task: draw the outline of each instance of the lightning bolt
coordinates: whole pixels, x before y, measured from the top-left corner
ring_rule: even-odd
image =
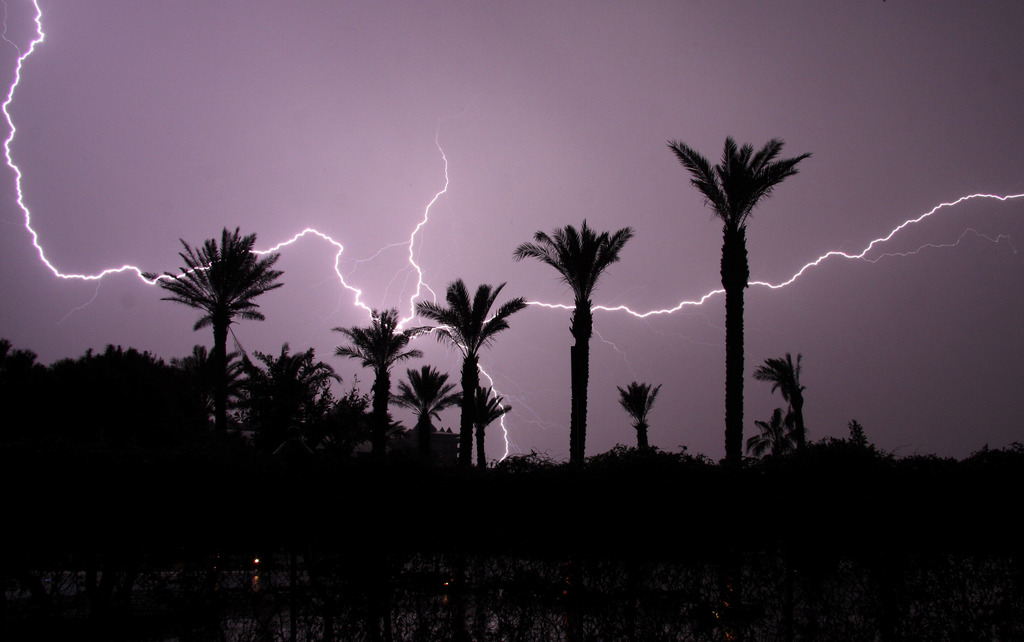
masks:
[[[505,415],[499,418],[499,424],[502,430],[504,445],[504,451],[502,457],[498,459],[501,461],[509,456],[510,450],[509,432],[504,422]],[[479,368],[480,372],[487,378],[490,386],[496,395],[498,394],[498,390],[494,387],[495,385],[493,377],[482,368]],[[503,409],[506,407],[499,402],[498,404],[499,408]]]
[[[969,235],[973,235],[996,244],[1004,240],[1009,244],[1015,255],[1017,252],[1016,247],[1013,245],[1009,235],[1005,234],[1000,234],[995,237],[983,234],[972,228],[967,228],[954,242],[945,244],[927,243],[912,251],[883,253],[873,259],[864,259],[871,263],[876,263],[883,258],[892,257],[905,257],[912,256],[926,249],[940,249],[955,248]]]
[[[977,193],[963,196],[952,201],[940,203],[920,216],[905,221],[894,228],[887,234],[873,240],[859,252],[853,254],[837,250],[830,251],[807,263],[803,266],[787,280],[775,284],[764,281],[751,281],[749,285],[777,289],[783,288],[795,282],[807,271],[834,257],[848,259],[862,260],[872,263],[885,256],[903,256],[915,254],[921,250],[930,247],[952,247],[958,245],[963,236],[955,243],[945,246],[927,244],[912,252],[884,254],[874,259],[865,258],[873,249],[888,242],[899,232],[907,227],[921,222],[944,209],[951,208],[970,200],[979,199],[992,199],[1004,202],[1020,198],[1024,198],[1024,194],[999,195],[982,193]],[[594,306],[593,309],[609,312],[624,312],[638,318],[645,318],[658,315],[668,315],[679,311],[688,306],[700,306],[712,297],[724,293],[725,289],[714,289],[696,299],[681,301],[673,307],[642,312],[636,311],[625,305],[613,306]],[[566,304],[555,304],[536,301],[531,301],[527,304],[552,309],[572,310],[574,306]],[[995,239],[984,237],[990,240],[1008,239],[1008,235],[1001,235]]]
[[[38,0],[31,0],[35,13],[34,19],[35,33],[26,50],[22,52],[7,36],[6,11],[6,1],[4,5],[3,30],[0,37],[18,51],[14,79],[0,108],[8,125],[9,133],[3,146],[5,160],[15,177],[16,202],[23,215],[24,225],[40,260],[55,277],[68,280],[99,281],[108,275],[125,272],[133,272],[141,280],[150,285],[168,277],[162,275],[152,280],[144,278],[142,268],[126,264],[119,267],[108,268],[94,274],[64,273],[48,259],[37,232],[32,225],[32,215],[25,202],[22,184],[23,173],[12,158],[11,145],[17,133],[9,108],[21,79],[21,74],[24,62],[46,38],[42,26],[42,14]],[[434,294],[423,279],[423,271],[416,261],[415,243],[417,235],[428,222],[431,207],[446,193],[449,185],[448,160],[439,142],[439,124],[435,136],[435,144],[443,157],[445,178],[444,187],[436,193],[426,207],[422,218],[413,230],[408,241],[388,247],[409,244],[409,264],[418,276],[415,291],[409,300],[410,314],[400,322],[405,323],[414,318],[414,304],[424,288]],[[341,263],[344,246],[328,235],[313,228],[306,228],[294,236],[267,249],[254,251],[255,254],[263,255],[277,251],[294,243],[308,235],[316,236],[333,246],[337,251],[335,255],[334,271],[341,285],[354,294],[354,304],[370,313],[372,309],[361,300],[363,294],[360,289],[347,283],[341,269]]]
[[[45,39],[42,23],[42,14],[38,0],[30,0],[35,12],[34,19],[35,33],[24,52],[7,37],[6,7],[4,2],[3,32],[0,37],[18,52],[13,81],[0,108],[8,125],[9,133],[3,144],[4,157],[15,178],[16,203],[23,215],[24,224],[41,263],[57,278],[66,280],[99,281],[111,274],[133,272],[140,280],[152,286],[165,275],[152,280],[144,278],[142,269],[132,265],[108,268],[94,274],[64,273],[49,260],[32,223],[31,213],[24,200],[21,170],[13,160],[11,146],[17,134],[9,109],[20,81],[24,62]],[[940,203],[920,216],[904,221],[885,235],[873,240],[858,253],[830,251],[807,263],[788,279],[775,284],[764,281],[751,281],[751,286],[781,289],[793,283],[807,271],[832,258],[856,259],[874,263],[886,256],[909,256],[926,248],[955,247],[970,232],[994,242],[1008,238],[1005,234],[993,239],[970,229],[954,243],[945,245],[927,244],[912,252],[882,254],[872,259],[866,257],[873,250],[883,245],[908,226],[915,225],[944,210],[974,199],[992,199],[1002,201],[1024,198],[1024,194],[1001,195],[978,193],[964,196],[952,201]],[[409,312],[399,323],[404,324],[415,318],[415,302],[426,289],[436,300],[436,295],[426,282],[422,268],[418,264],[417,237],[429,222],[431,209],[447,191],[449,186],[448,158],[439,144],[439,126],[434,140],[444,163],[444,186],[428,203],[421,218],[406,241],[388,246],[381,250],[408,244],[408,269],[414,270],[417,278],[415,290],[408,300]],[[336,248],[334,271],[339,283],[354,295],[353,304],[369,313],[372,309],[362,301],[363,291],[348,283],[341,269],[344,246],[326,234],[312,228],[306,228],[290,238],[264,250],[254,251],[261,255],[281,250],[308,235],[317,237]],[[712,290],[693,300],[684,300],[669,308],[640,312],[625,306],[594,306],[595,311],[622,312],[638,318],[672,314],[686,307],[699,307],[712,297],[724,293],[722,289]],[[571,305],[529,301],[528,305],[552,309],[572,310]],[[501,422],[505,446],[503,459],[509,455],[510,443],[503,416]],[[493,387],[493,377],[481,370]],[[399,272],[392,281],[398,280]]]

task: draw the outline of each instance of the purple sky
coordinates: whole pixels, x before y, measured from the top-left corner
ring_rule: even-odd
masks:
[[[633,226],[637,232],[600,284],[594,303],[645,311],[670,307],[718,288],[721,232],[665,143],[681,139],[716,162],[727,134],[759,146],[773,136],[785,140],[784,156],[814,153],[755,213],[747,231],[752,280],[781,282],[830,249],[857,252],[901,223],[967,194],[1024,194],[1020,144],[1024,137],[1024,5],[1014,2],[730,3],[336,2],[42,2],[44,41],[26,61],[9,113],[18,132],[10,146],[33,223],[49,260],[63,273],[91,274],[127,263],[148,271],[177,270],[180,237],[196,245],[227,226],[257,233],[260,249],[280,243],[310,225],[345,245],[341,269],[369,306],[408,309],[417,276],[408,266],[408,238],[446,177],[434,133],[448,158],[450,186],[433,207],[415,245],[426,283],[441,295],[450,280],[508,284],[503,294],[552,303],[572,303],[553,269],[535,262],[513,263],[512,250],[535,232],[586,220],[599,230]],[[767,357],[802,353],[809,437],[846,436],[846,422],[856,418],[881,448],[957,456],[1024,437],[1024,198],[1002,202],[978,198],[938,212],[867,255],[910,252],[928,244],[957,246],[876,260],[829,259],[781,291],[752,286],[746,297],[746,438],[783,401],[748,375]],[[635,380],[664,385],[650,418],[652,445],[721,457],[724,452],[724,297],[675,314],[641,319],[619,312],[596,312],[592,349],[588,455],[636,440],[615,389]],[[15,171],[3,167],[0,185],[0,334],[48,362],[111,343],[138,347],[169,360],[213,339],[209,330],[191,331],[197,312],[159,299],[162,292],[127,272],[91,282],[57,279],[39,260],[17,203]],[[480,362],[515,409],[506,419],[512,450],[568,458],[570,312],[532,307],[518,314]],[[241,322],[234,330],[247,351],[313,348],[345,378],[368,392],[372,374],[332,354],[343,337],[329,329],[369,322],[333,273],[335,248],[308,236],[281,252],[285,286],[259,300],[267,322]],[[0,58],[0,83],[13,83],[18,56],[34,36],[34,6],[26,0],[9,0]],[[426,360],[458,378],[459,359],[431,338],[419,339]],[[505,452],[496,426],[487,440],[491,459]],[[457,410],[449,410],[442,425],[458,426]]]

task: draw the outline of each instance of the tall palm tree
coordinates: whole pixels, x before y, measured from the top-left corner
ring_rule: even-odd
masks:
[[[649,426],[647,422],[647,415],[650,411],[660,390],[661,384],[652,389],[651,384],[634,382],[628,385],[626,389],[618,387],[620,395],[619,403],[633,419],[633,425],[637,432],[638,448],[645,449],[649,447],[647,431]]]
[[[511,406],[503,405],[503,397],[493,394],[492,387],[485,388],[481,386],[476,389],[475,401],[474,422],[476,432],[477,466],[482,469],[487,467],[484,444],[485,432],[486,427],[512,410]]]
[[[280,255],[276,253],[260,257],[253,252],[256,234],[241,236],[238,227],[231,233],[224,227],[219,245],[216,239],[206,240],[201,247],[194,248],[181,239],[184,250],[178,254],[184,263],[178,276],[166,271],[162,277],[152,273],[143,275],[148,279],[160,279],[159,285],[171,295],[161,299],[181,303],[200,310],[204,313],[194,326],[194,331],[212,325],[214,337],[212,364],[215,375],[214,405],[215,409],[215,429],[218,435],[225,435],[227,430],[228,368],[227,337],[230,326],[236,318],[261,321],[265,319],[255,301],[257,297],[284,284],[278,281],[283,272],[272,269]]]
[[[514,259],[534,258],[556,269],[565,283],[573,290],[575,300],[570,329],[575,341],[570,350],[571,402],[570,433],[570,462],[581,465],[584,461],[587,417],[587,398],[589,375],[589,343],[593,330],[592,304],[591,297],[600,277],[609,266],[619,260],[619,253],[624,245],[635,234],[630,227],[623,228],[612,234],[605,232],[598,234],[584,222],[579,230],[570,225],[554,230],[551,235],[539,231],[534,234],[534,242],[521,244],[514,252]]]
[[[494,288],[487,284],[479,285],[472,300],[464,282],[460,278],[448,285],[446,295],[447,307],[436,302],[422,301],[416,304],[416,314],[441,324],[434,331],[439,341],[449,344],[459,350],[463,356],[461,379],[462,391],[459,445],[459,466],[471,466],[472,434],[474,423],[474,408],[475,392],[479,385],[479,352],[493,342],[498,333],[508,328],[508,317],[526,307],[526,299],[519,297],[505,302],[492,315],[491,310],[498,295],[504,287],[503,283]]]
[[[757,380],[772,383],[771,393],[779,389],[783,398],[789,405],[789,413],[792,417],[796,447],[803,448],[806,442],[806,431],[802,411],[804,400],[802,394],[806,387],[800,384],[801,361],[802,355],[798,354],[795,365],[789,352],[782,358],[767,358],[764,363],[755,369],[753,377]]]
[[[404,381],[398,383],[399,394],[392,398],[392,404],[415,411],[417,418],[416,430],[420,456],[427,461],[430,457],[430,440],[433,429],[431,418],[439,418],[439,413],[445,409],[460,403],[462,394],[454,392],[455,384],[447,383],[449,375],[438,371],[431,366],[425,364],[419,371],[412,369],[407,370],[408,383]]]
[[[723,225],[723,241],[721,265],[721,278],[726,297],[726,418],[725,441],[726,462],[738,464],[742,457],[744,350],[743,309],[744,305],[744,291],[749,281],[746,241],[746,222],[761,199],[769,197],[780,182],[797,173],[797,165],[811,154],[785,159],[777,159],[784,142],[772,138],[757,153],[749,143],[739,147],[732,138],[727,137],[721,162],[714,167],[698,152],[681,142],[669,141],[668,145],[691,176],[691,183],[703,196]]]
[[[360,360],[363,367],[371,368],[375,376],[373,387],[373,424],[371,430],[371,440],[373,457],[382,458],[385,451],[388,426],[388,405],[390,398],[390,370],[396,363],[410,359],[422,357],[422,352],[417,349],[406,349],[412,338],[426,330],[422,327],[398,330],[400,323],[397,308],[380,312],[372,310],[370,327],[337,327],[332,330],[343,334],[350,340],[351,346],[337,346],[336,355]]]
[[[760,433],[752,436],[747,440],[746,446],[748,453],[759,457],[766,453],[775,454],[783,454],[792,450],[795,444],[793,425],[791,415],[783,416],[781,408],[776,408],[768,422],[760,421],[755,421],[755,426],[759,428]]]

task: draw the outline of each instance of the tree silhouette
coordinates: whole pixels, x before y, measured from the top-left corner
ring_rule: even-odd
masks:
[[[333,399],[329,389],[331,381],[341,381],[330,365],[316,360],[313,348],[291,355],[289,345],[284,343],[278,356],[257,351],[253,353],[261,366],[244,357],[242,362],[247,378],[245,383],[246,409],[251,427],[255,430],[257,444],[269,453],[282,444],[290,428],[305,429],[324,418],[332,405]]]
[[[399,381],[398,394],[391,399],[393,404],[412,410],[418,416],[416,425],[418,448],[421,457],[426,461],[430,458],[430,440],[433,429],[431,418],[439,418],[439,413],[447,408],[460,403],[462,394],[453,391],[456,385],[448,382],[448,374],[439,372],[431,366],[425,364],[419,371],[412,369],[407,370],[408,383]]]
[[[512,410],[511,406],[503,406],[503,397],[493,394],[492,388],[479,386],[476,391],[475,397],[474,420],[477,444],[477,466],[482,469],[487,467],[484,443],[486,427]]]
[[[61,402],[42,409],[36,407],[37,414],[54,428],[56,436],[76,441],[87,440],[113,448],[125,446],[148,448],[163,448],[190,440],[205,425],[199,400],[187,386],[182,371],[165,363],[148,352],[108,345],[103,352],[97,353],[90,349],[78,359],[61,359],[50,367],[52,390],[59,390]]]
[[[793,450],[795,443],[792,419],[790,415],[783,416],[781,408],[776,408],[768,422],[760,421],[755,421],[755,426],[760,429],[760,433],[752,436],[747,440],[746,446],[748,453],[758,457],[768,453],[775,455],[782,454]]]
[[[171,365],[181,370],[192,393],[199,401],[209,425],[215,421],[215,393],[218,377],[212,361],[205,346],[195,345],[191,354],[181,358],[172,358]],[[226,403],[228,408],[235,406],[241,393],[242,379],[242,363],[236,351],[226,354],[227,364],[226,373],[227,385]]]
[[[337,346],[336,355],[360,360],[363,367],[371,368],[375,376],[373,387],[373,424],[371,430],[372,456],[379,458],[384,456],[389,425],[388,406],[390,398],[390,371],[394,364],[413,358],[423,357],[419,349],[406,349],[412,338],[426,330],[423,326],[400,331],[398,313],[395,308],[381,312],[372,311],[370,327],[337,327],[332,330],[342,333],[349,339],[351,346]]]
[[[462,394],[459,444],[459,466],[471,466],[472,434],[474,423],[474,409],[475,392],[479,385],[479,351],[492,343],[498,333],[508,328],[508,317],[526,307],[526,300],[520,296],[503,303],[492,316],[491,310],[498,295],[504,287],[504,282],[495,288],[485,283],[478,287],[472,301],[464,282],[459,279],[449,284],[446,294],[447,307],[434,302],[423,301],[416,304],[417,314],[440,324],[434,331],[439,341],[450,344],[463,354],[463,364],[461,376]]]
[[[703,196],[723,225],[723,240],[721,266],[721,278],[726,297],[726,417],[725,442],[726,462],[738,464],[742,457],[744,350],[743,312],[744,290],[748,285],[749,277],[745,234],[747,221],[760,199],[769,197],[780,182],[797,173],[797,164],[811,155],[804,154],[795,158],[776,160],[783,146],[782,140],[772,139],[756,152],[749,143],[740,147],[729,136],[725,142],[722,161],[714,167],[698,152],[681,142],[669,141],[668,145],[691,176],[691,183]]]
[[[791,415],[794,426],[794,436],[797,449],[804,448],[806,441],[806,431],[802,414],[804,386],[800,385],[800,376],[802,355],[798,354],[795,365],[789,352],[783,358],[767,358],[763,365],[756,367],[753,377],[757,380],[772,383],[771,393],[779,389],[783,398],[789,405],[789,410],[787,417]]]
[[[370,440],[372,433],[372,400],[369,395],[360,393],[354,381],[352,387],[338,398],[322,422],[314,426],[314,433],[308,441],[314,449],[319,448],[331,455],[341,458],[351,456],[356,446]]]
[[[850,435],[849,442],[859,448],[867,449],[869,445],[863,426],[856,420],[851,420],[848,424],[848,428]]]
[[[575,341],[570,351],[571,379],[570,463],[583,464],[585,454],[589,369],[589,343],[593,330],[592,305],[591,297],[600,277],[609,265],[618,261],[621,249],[634,233],[628,226],[612,234],[605,232],[598,234],[587,226],[585,219],[579,230],[570,225],[554,230],[551,235],[539,231],[534,234],[534,242],[521,244],[514,252],[514,259],[534,258],[556,269],[566,284],[573,290],[575,302],[570,329]]]
[[[265,319],[254,299],[259,296],[284,284],[277,281],[284,272],[272,269],[279,257],[276,253],[259,258],[253,251],[256,235],[240,236],[239,229],[231,232],[224,228],[219,246],[216,239],[208,239],[200,248],[193,248],[181,239],[184,250],[178,254],[184,263],[178,276],[166,271],[162,278],[150,272],[144,275],[148,279],[161,278],[159,285],[171,295],[161,299],[181,303],[205,312],[194,326],[194,331],[212,325],[214,337],[212,360],[216,378],[214,397],[216,433],[223,436],[227,431],[228,365],[226,344],[229,328],[236,318],[261,321]]]
[[[31,350],[13,349],[12,343],[6,338],[0,338],[0,441],[31,436],[38,437],[40,411],[53,401],[53,388],[49,381],[51,373],[47,367],[37,362],[37,355]]]
[[[638,448],[645,449],[649,447],[647,431],[649,427],[646,418],[652,408],[661,386],[660,384],[652,389],[651,384],[634,382],[629,383],[626,389],[618,387],[620,395],[619,403],[633,419],[633,426],[637,432]]]

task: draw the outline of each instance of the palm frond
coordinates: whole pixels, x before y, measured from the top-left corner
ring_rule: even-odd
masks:
[[[495,300],[504,287],[505,282],[493,288],[487,284],[479,285],[471,302],[465,282],[460,279],[449,284],[446,294],[447,307],[430,301],[417,302],[416,307],[417,315],[439,323],[440,327],[432,329],[439,341],[455,346],[467,357],[476,356],[482,348],[490,345],[496,334],[508,328],[508,317],[527,306],[524,298],[513,299],[501,305],[492,317],[490,312]]]
[[[625,389],[617,387],[620,394],[619,402],[622,407],[634,419],[634,427],[641,424],[646,424],[646,418],[652,408],[662,385],[653,387],[649,384],[633,381]]]
[[[550,236],[540,231],[534,234],[534,243],[522,243],[513,253],[514,260],[518,261],[524,258],[534,258],[557,269],[562,281],[573,290],[577,304],[588,303],[600,277],[610,264],[619,261],[619,253],[624,245],[634,234],[632,228],[623,228],[612,234],[605,232],[598,234],[584,222],[578,230],[572,224],[554,230]]]
[[[683,143],[670,141],[669,146],[691,176],[691,184],[704,196],[706,204],[710,204],[715,214],[728,229],[737,230],[743,227],[757,204],[763,199],[770,197],[775,187],[785,179],[797,173],[797,165],[812,154],[804,154],[793,158],[777,160],[784,143],[778,139],[769,140],[763,147],[755,152],[752,145],[746,144],[739,146],[732,137],[727,137],[720,163],[712,167],[707,159]]]

